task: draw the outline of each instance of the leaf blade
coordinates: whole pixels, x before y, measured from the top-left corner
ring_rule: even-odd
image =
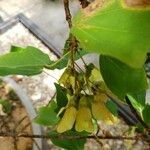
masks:
[[[111,91],[119,97],[119,98],[124,99],[124,96],[129,93],[135,93],[140,92],[147,89],[147,83],[146,76],[144,70],[144,68],[132,68],[129,66],[114,58],[107,56],[101,55],[100,58],[100,68],[102,76],[106,84]]]
[[[63,134],[60,135],[65,135],[64,136],[64,139],[59,139],[51,138],[51,140],[53,143],[54,144],[67,150],[82,150],[84,149],[84,145],[86,142],[86,138],[80,139],[65,139],[65,136],[79,136],[86,135],[84,134],[73,131],[69,130],[71,131],[68,131]],[[54,137],[59,135],[57,132],[52,132],[50,133],[51,137],[53,135]]]
[[[120,1],[116,0],[111,0],[113,1],[108,1],[103,5],[94,9],[90,10],[90,5],[88,12],[88,8],[80,11],[73,21],[73,27],[70,32],[75,36],[76,36],[80,43],[82,48],[90,52],[96,52],[104,55],[108,55],[116,58],[133,67],[138,68],[142,67],[145,61],[146,57],[146,53],[150,51],[150,35],[149,37],[150,31],[150,10],[148,9],[142,10],[138,9],[136,10],[124,7]],[[93,5],[94,8],[94,2]],[[92,8],[92,3],[91,7]]]
[[[18,48],[11,47],[13,48],[12,52],[9,53],[4,55],[0,56],[0,75],[3,76],[9,75],[12,74],[28,75],[32,75],[41,73],[45,65],[51,63],[51,62],[47,54],[44,53],[38,49],[30,46],[29,46],[25,48],[21,48],[17,47]]]
[[[52,125],[56,125],[57,122],[58,124],[59,118],[57,117],[57,113],[55,111],[56,107],[57,109],[57,105],[53,100],[49,106],[41,107],[38,112],[38,116],[35,118],[34,122],[39,124],[41,125],[48,126]]]
[[[65,89],[58,84],[56,82],[55,84],[57,96],[56,94],[57,107],[58,105],[57,110],[60,110],[61,108],[66,106],[68,102],[67,93],[66,94],[66,89]]]

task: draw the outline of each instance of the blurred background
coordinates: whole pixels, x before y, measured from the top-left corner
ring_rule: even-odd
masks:
[[[63,6],[62,0],[20,0],[0,0],[0,23],[2,20],[5,21],[11,18],[20,13],[22,13],[25,15],[35,23],[45,32],[49,35],[49,37],[52,42],[59,50],[63,48],[64,42],[67,36],[68,32],[68,28],[67,24],[65,20],[65,16]],[[77,11],[79,7],[79,3],[77,1],[73,0],[71,0],[71,2],[70,6],[72,14],[75,14]]]

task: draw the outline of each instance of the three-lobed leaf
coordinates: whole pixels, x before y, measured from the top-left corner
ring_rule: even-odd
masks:
[[[126,6],[121,0],[113,0],[99,1],[97,0],[86,8],[82,10],[74,17],[73,22],[73,26],[70,32],[78,39],[80,43],[82,48],[89,52],[96,52],[101,54],[108,55],[114,57],[127,64],[135,68],[141,68],[145,61],[146,57],[146,53],[150,51],[150,13],[150,9],[142,9],[130,8]]]
[[[49,106],[45,106],[40,108],[38,112],[38,116],[35,118],[34,122],[38,123],[38,124],[46,126],[55,125],[58,123],[59,119],[57,116],[57,112],[56,114],[55,109],[57,108],[57,104],[53,101],[52,101]]]

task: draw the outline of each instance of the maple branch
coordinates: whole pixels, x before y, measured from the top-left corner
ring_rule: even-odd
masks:
[[[66,18],[67,23],[68,21],[69,28],[73,27],[72,26],[72,23],[71,18],[72,18],[69,7],[69,0],[63,0],[65,12]]]

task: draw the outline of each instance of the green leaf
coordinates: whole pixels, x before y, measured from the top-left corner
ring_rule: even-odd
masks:
[[[123,99],[126,94],[135,93],[137,93],[147,89],[147,83],[146,76],[144,70],[144,68],[132,68],[118,60],[114,58],[102,55],[101,54],[100,61],[100,68],[102,76],[106,84],[110,90],[120,98]]]
[[[144,90],[137,93],[134,93],[130,94],[137,102],[138,103],[143,106],[145,106],[146,95],[146,91]]]
[[[61,69],[67,66],[68,62],[70,58],[71,52],[66,53],[63,57],[56,61],[51,61],[49,58],[49,56],[38,49],[30,46],[23,48],[16,46],[12,46],[11,49],[10,53],[0,56],[0,76],[4,76],[14,74],[27,75],[31,75],[40,74],[43,70],[44,67],[48,69]],[[78,59],[79,59],[79,57],[84,55],[87,53],[84,51],[79,51],[80,55],[77,54],[75,56],[75,60]]]
[[[138,99],[137,99],[132,96],[128,94],[129,95],[127,95],[134,108],[140,113],[141,116],[142,114],[142,113],[144,106],[142,105],[138,102]]]
[[[59,120],[59,118],[58,118],[56,113],[55,110],[57,108],[57,104],[53,101],[52,101],[49,106],[41,107],[38,112],[38,116],[35,118],[34,122],[35,122],[41,125],[48,126],[57,124]]]
[[[143,125],[140,123],[139,122],[136,126],[136,131],[140,133],[140,132],[143,133],[144,133],[145,129]]]
[[[150,113],[150,105],[148,103],[144,108],[142,114],[143,112],[143,117],[145,122],[150,126],[150,115],[149,117]]]
[[[57,106],[58,106],[57,110],[59,110],[61,108],[66,106],[68,102],[67,93],[66,94],[66,89],[65,89],[61,86],[59,84],[55,83],[56,91],[57,95],[56,96]]]
[[[6,100],[0,99],[0,103],[3,107],[3,111],[6,113],[10,113],[12,110],[12,103],[8,100]]]
[[[0,56],[0,75],[3,76],[9,75],[12,74],[29,75],[33,75],[41,73],[45,65],[49,64],[51,62],[47,54],[44,54],[43,52],[36,48],[29,46],[26,48],[12,47],[12,49],[10,53]]]
[[[74,17],[73,22],[73,26],[70,32],[78,39],[80,43],[82,48],[89,52],[96,52],[102,54],[111,56],[116,58],[132,67],[141,68],[145,61],[146,57],[146,53],[150,51],[150,12],[150,8],[140,8],[142,9],[134,8],[130,8],[126,6],[121,0],[107,0],[103,2],[97,0],[83,10],[82,10]]]
[[[116,104],[111,100],[107,100],[106,105],[106,106],[109,110],[114,116],[118,116],[118,108]]]
[[[57,68],[58,69],[62,69],[66,67],[68,63],[70,56],[71,55],[69,51],[68,53],[67,53],[61,57],[61,58],[56,61],[52,61],[54,62],[48,65],[46,65],[47,70],[48,69],[52,69],[52,70]]]
[[[26,49],[18,46],[16,46],[12,45],[10,51],[11,52],[20,52]]]
[[[84,149],[84,145],[86,142],[86,138],[84,139],[72,139],[68,140],[70,139],[66,139],[65,140],[65,136],[64,139],[63,138],[59,140],[60,139],[52,138],[51,139],[52,143],[67,150],[82,150]],[[74,131],[69,131],[63,134],[60,135],[63,136],[63,135],[66,136],[82,136],[81,132],[80,134]],[[52,134],[52,131],[49,135],[53,136],[52,135],[55,137],[55,136],[59,136],[59,134],[57,132],[53,132]]]
[[[56,61],[53,61],[51,64],[47,65],[46,66],[47,69],[53,69],[51,70],[56,69],[62,69],[66,67],[67,67],[69,61],[71,57],[71,51],[70,51],[66,53],[61,57],[61,58]],[[86,54],[87,54],[87,52],[83,50],[80,50],[79,53],[76,53],[74,59],[77,60],[82,56]]]

